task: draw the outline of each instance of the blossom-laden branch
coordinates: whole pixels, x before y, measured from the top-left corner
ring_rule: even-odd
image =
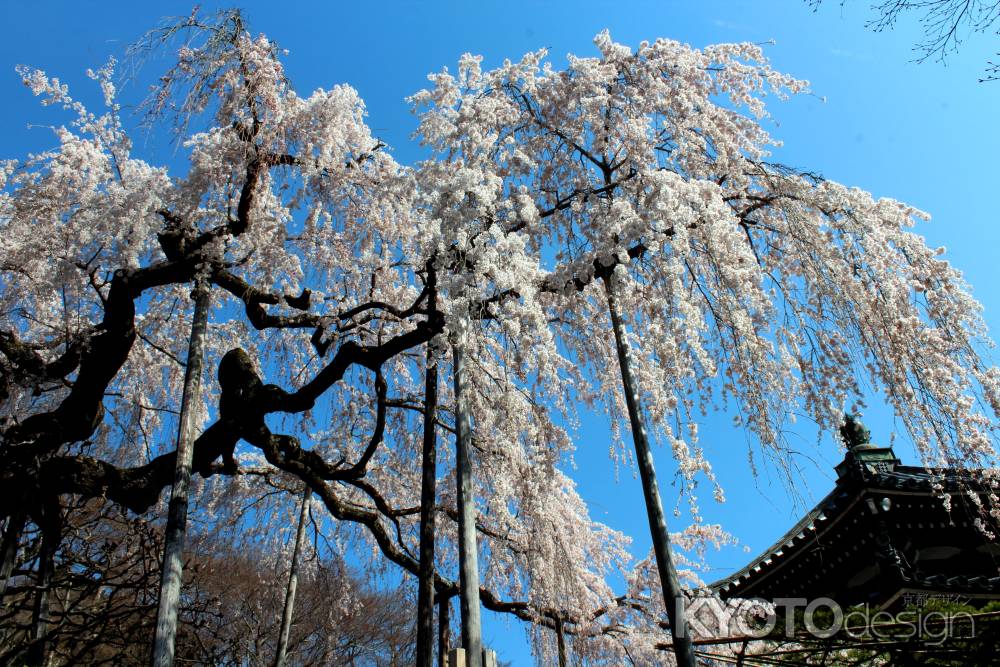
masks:
[[[608,582],[628,567],[628,538],[595,521],[562,468],[574,447],[571,427],[579,401],[606,407],[619,442],[624,404],[599,283],[612,277],[652,436],[669,445],[696,523],[698,483],[708,481],[722,498],[698,439],[698,415],[728,400],[760,449],[789,464],[784,434],[793,404],[827,430],[838,427],[844,404],[862,401],[863,379],[882,387],[926,461],[972,466],[993,462],[1000,377],[977,353],[986,338],[978,308],[956,271],[909,229],[924,215],[910,207],[767,162],[764,95],[793,95],[807,84],[773,70],[755,44],[721,45],[698,50],[665,39],[630,49],[600,34],[597,57],[575,58],[557,72],[539,51],[486,73],[472,55],[413,98],[431,158],[410,169],[396,163],[364,123],[364,104],[347,85],[301,97],[292,90],[273,42],[247,34],[238,16],[212,28],[193,18],[179,29],[193,35],[151,99],[157,113],[179,98],[180,127],[205,126],[184,138],[191,168],[179,179],[136,158],[118,115],[110,67],[94,73],[109,102],[108,114],[89,113],[58,80],[24,69],[25,84],[75,117],[54,150],[0,167],[0,367],[5,375],[0,390],[0,514],[66,497],[105,498],[138,514],[155,507],[176,463],[170,434],[179,396],[189,285],[200,278],[214,289],[206,363],[217,368],[194,447],[194,470],[204,478],[205,519],[255,503],[269,481],[297,491],[305,482],[327,510],[316,539],[354,524],[374,547],[371,554],[415,575],[415,518],[420,512],[415,382],[426,359],[448,372],[447,340],[461,341],[468,356],[478,530],[483,552],[482,603],[546,629],[564,628],[578,653],[608,662],[655,662],[667,634],[639,567],[624,594]],[[436,504],[443,520],[437,591],[452,596],[454,498],[444,489]],[[256,509],[254,530],[281,532],[281,513]],[[445,388],[437,427],[447,434],[451,396]],[[433,310],[424,282],[433,270],[436,282]],[[541,657],[554,647],[539,638]]]

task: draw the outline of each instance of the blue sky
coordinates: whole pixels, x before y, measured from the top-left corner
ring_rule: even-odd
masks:
[[[964,272],[994,331],[1000,323],[1000,295],[997,291],[1000,228],[997,219],[1000,83],[977,84],[986,60],[999,48],[996,37],[971,36],[945,66],[933,62],[913,64],[911,46],[919,36],[914,21],[904,19],[896,30],[876,35],[864,29],[868,0],[828,0],[815,14],[803,0],[682,2],[678,0],[535,2],[487,2],[243,3],[253,30],[264,32],[289,51],[285,66],[299,92],[346,82],[358,89],[369,107],[369,123],[405,164],[421,154],[409,137],[416,125],[403,99],[426,84],[426,74],[454,64],[464,51],[484,54],[486,67],[545,45],[558,65],[568,52],[593,55],[592,36],[607,27],[615,40],[633,45],[644,39],[668,37],[699,46],[722,41],[777,41],[765,50],[777,68],[811,81],[814,94],[772,105],[772,134],[786,143],[775,155],[779,161],[915,205],[934,216],[920,231],[932,245],[947,245],[947,258]],[[60,122],[20,85],[13,66],[20,63],[41,67],[97,101],[93,87],[85,83],[84,69],[102,64],[166,15],[187,15],[192,4],[172,2],[5,2],[0,3],[0,89],[5,91],[0,117],[5,128],[2,158],[15,157],[51,146],[51,133],[27,125]],[[723,416],[704,422],[701,436],[730,500],[720,507],[704,501],[706,519],[722,523],[755,553],[784,532],[804,511],[768,471],[755,481],[748,472],[745,437]],[[618,478],[607,456],[607,421],[585,418],[574,476],[595,517],[635,537],[634,554],[645,555],[649,545],[639,486],[628,470]],[[805,424],[792,442],[801,441],[802,480],[795,490],[809,502],[824,495],[832,484],[832,467],[842,456],[829,437],[820,442]],[[487,617],[487,639],[513,664],[529,664],[529,654],[519,628]],[[731,549],[712,557],[711,579],[741,567],[751,554]],[[874,403],[866,416],[875,440],[886,442],[893,427],[891,415]],[[674,470],[668,452],[659,451],[656,466],[667,483]],[[905,436],[895,446],[904,463],[916,462]],[[161,144],[155,136],[139,152],[153,152]],[[126,100],[141,98],[141,91],[125,89]],[[672,505],[670,487],[664,489],[665,505]]]

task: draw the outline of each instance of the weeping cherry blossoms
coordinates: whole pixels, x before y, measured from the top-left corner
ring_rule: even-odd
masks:
[[[731,538],[700,520],[699,484],[724,499],[698,439],[698,421],[715,408],[733,409],[767,460],[787,467],[785,428],[796,409],[832,433],[868,383],[881,389],[926,464],[988,469],[994,465],[1000,374],[981,357],[986,329],[962,276],[911,229],[927,216],[911,207],[769,162],[766,100],[806,92],[808,83],[774,71],[756,44],[725,44],[698,49],[663,39],[631,49],[600,33],[595,57],[569,57],[566,69],[555,69],[542,50],[488,71],[470,54],[411,98],[427,159],[402,166],[366,125],[363,100],[346,84],[300,96],[285,75],[278,48],[265,37],[250,36],[236,13],[213,22],[194,18],[174,29],[190,36],[147,103],[152,122],[180,127],[187,172],[177,175],[137,157],[115,93],[113,63],[93,74],[107,102],[102,114],[86,109],[59,80],[27,67],[19,72],[32,93],[70,114],[50,150],[0,165],[0,458],[0,511],[9,525],[50,526],[71,523],[72,498],[107,504],[132,518],[161,516],[175,461],[174,445],[195,280],[211,290],[203,403],[193,447],[193,515],[202,530],[229,530],[284,560],[304,487],[310,489],[318,539],[310,550],[357,554],[374,577],[389,568],[424,578],[437,604],[459,594],[458,519],[455,485],[453,355],[460,345],[466,367],[461,406],[471,417],[470,450],[481,606],[526,621],[540,662],[555,662],[558,652],[598,664],[665,664],[672,649],[661,585],[652,557],[632,569],[628,537],[592,519],[569,473],[579,409],[604,409],[614,426],[612,458],[629,461],[630,399],[651,441],[668,447],[696,522],[672,535],[682,580],[697,579],[686,558]],[[420,529],[426,416],[436,439],[436,499],[423,515],[437,526],[431,568],[420,568]],[[431,411],[424,379],[431,366],[440,378]],[[633,391],[623,390],[622,353],[628,360]],[[992,505],[983,507],[983,528],[998,516]],[[624,573],[628,591],[610,583]]]

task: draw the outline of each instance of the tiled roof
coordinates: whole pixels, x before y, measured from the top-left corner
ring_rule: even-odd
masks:
[[[725,597],[737,595],[751,583],[758,581],[794,558],[808,546],[814,545],[816,536],[821,535],[837,523],[846,515],[846,511],[866,497],[881,492],[919,492],[929,494],[961,490],[966,491],[977,486],[977,471],[938,469],[895,465],[887,469],[867,472],[861,476],[842,476],[835,488],[785,534],[740,570],[709,585],[709,589]],[[906,585],[918,588],[951,589],[965,593],[1000,592],[1000,577],[993,578],[937,575],[923,577],[919,576],[905,577]]]

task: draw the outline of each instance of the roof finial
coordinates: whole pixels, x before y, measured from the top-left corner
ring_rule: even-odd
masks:
[[[845,413],[844,418],[844,423],[840,428],[840,432],[843,442],[850,450],[870,443],[870,431],[863,424],[860,420],[858,415],[850,413]]]

